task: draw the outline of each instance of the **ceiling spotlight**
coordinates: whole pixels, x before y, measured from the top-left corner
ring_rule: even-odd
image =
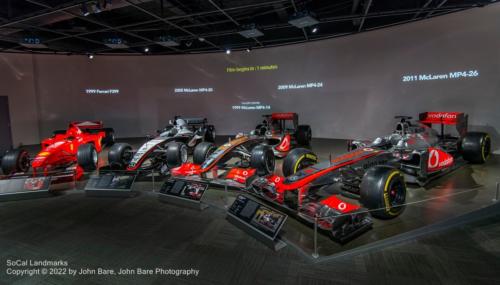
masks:
[[[288,22],[290,24],[298,28],[303,28],[313,26],[319,23],[319,22],[315,17],[314,13],[312,13],[308,11],[300,11],[295,13],[294,13]]]
[[[230,55],[229,54],[231,53],[231,50],[230,49],[226,49],[226,54]]]
[[[314,27],[311,32],[314,33],[316,33],[318,30],[318,28],[316,27]]]
[[[145,53],[148,53],[149,52],[149,48],[147,47],[145,47],[144,50]]]
[[[81,8],[81,13],[83,16],[87,16],[91,13],[89,13],[87,5],[84,3],[82,3]]]
[[[88,57],[89,59],[93,59],[94,57],[94,55],[93,54],[89,54]]]
[[[198,38],[198,39],[200,42],[204,42],[205,40],[205,38],[201,37]]]

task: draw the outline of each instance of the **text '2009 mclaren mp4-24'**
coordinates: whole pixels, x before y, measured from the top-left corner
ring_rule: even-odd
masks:
[[[132,171],[147,171],[154,170],[165,175],[173,165],[177,165],[179,161],[182,163],[187,161],[189,152],[202,142],[215,143],[215,127],[212,125],[208,125],[206,118],[189,118],[176,116],[163,130],[159,130],[157,136],[143,144],[139,149],[134,152],[131,145],[124,143],[116,143],[110,150],[108,154],[108,163],[112,169]]]
[[[104,146],[114,144],[114,130],[111,128],[104,128],[103,123],[99,121],[82,121],[70,123],[67,130],[58,130],[53,132],[53,136],[42,141],[41,144],[42,149],[34,158],[30,158],[29,153],[23,149],[17,149],[7,152],[2,159],[2,171],[6,178],[11,178],[20,175],[25,175],[31,170],[33,175],[54,176],[53,182],[57,182],[57,178],[71,177],[78,179],[82,177],[84,171],[91,171],[97,169],[98,155]]]
[[[377,218],[388,219],[396,217],[403,212],[406,200],[406,181],[423,184],[431,179],[454,169],[464,161],[475,163],[483,163],[489,158],[491,146],[491,140],[488,134],[479,132],[467,132],[467,116],[462,113],[428,112],[420,115],[420,121],[413,123],[410,117],[398,116],[399,122],[394,132],[387,136],[378,138],[371,142],[354,141],[350,145],[351,151],[326,161],[318,163],[318,156],[308,149],[298,148],[291,151],[284,159],[282,168],[283,176],[274,174],[274,155],[271,147],[259,142],[257,138],[242,136],[222,146],[208,156],[203,163],[185,163],[171,171],[172,175],[187,178],[217,181],[233,186],[238,186],[293,213],[298,217],[310,223],[318,222],[318,227],[329,232],[334,239],[342,242],[348,240],[370,228],[373,223],[368,213]],[[444,132],[446,124],[456,126],[456,136]],[[432,128],[433,124],[441,125],[441,134]]]

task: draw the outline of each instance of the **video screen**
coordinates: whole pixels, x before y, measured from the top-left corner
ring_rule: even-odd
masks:
[[[98,55],[92,60],[84,56],[33,56],[37,66],[37,104],[39,112],[41,135],[46,137],[72,120],[103,120],[106,126],[115,128],[117,137],[143,137],[166,125],[175,115],[205,117],[215,126],[218,135],[232,135],[249,132],[262,121],[262,115],[277,112],[295,112],[299,114],[299,124],[311,125],[314,138],[371,139],[392,132],[395,127],[395,114],[417,117],[422,111],[467,112],[472,130],[487,131],[496,139],[500,128],[500,115],[496,109],[500,104],[498,79],[500,75],[500,63],[494,55],[498,54],[498,29],[489,26],[498,19],[494,13],[483,14],[470,12],[385,28],[367,33],[299,44],[243,51],[234,51],[230,54],[220,53],[155,56],[110,56]],[[27,59],[26,65],[34,60]]]

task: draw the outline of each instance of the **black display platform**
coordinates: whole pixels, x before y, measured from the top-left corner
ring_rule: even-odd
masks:
[[[171,178],[164,181],[162,185],[158,194],[158,197],[160,201],[176,205],[195,209],[202,210],[206,209],[209,206],[201,201],[205,193],[208,188],[208,184],[203,182],[196,181],[192,181],[181,179],[175,179]]]
[[[138,192],[132,189],[132,187],[136,178],[135,174],[122,173],[118,173],[108,172],[109,173],[90,175],[89,179],[84,189],[87,196],[100,197],[125,197],[125,198],[138,196]]]
[[[0,180],[0,201],[7,201],[29,199],[41,198],[53,196],[50,190],[51,178],[49,177],[16,177],[12,178]]]
[[[285,247],[286,245],[279,237],[280,232],[287,219],[287,215],[266,206],[262,203],[245,195],[238,195],[231,206],[228,208],[226,219],[231,223],[270,248],[275,251],[277,251]]]

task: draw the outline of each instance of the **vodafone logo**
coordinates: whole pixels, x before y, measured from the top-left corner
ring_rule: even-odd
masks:
[[[442,119],[440,118],[447,119],[455,119],[457,118],[457,114],[453,113],[449,113],[445,112],[447,113],[429,113],[428,116],[429,118],[436,119]]]
[[[439,164],[439,155],[438,151],[433,149],[430,153],[429,156],[428,164],[428,168],[432,169],[433,168],[437,168]]]
[[[279,150],[285,151],[289,149],[290,145],[290,139],[289,135],[286,135],[283,139],[279,146]]]
[[[339,210],[343,211],[347,208],[347,204],[343,202],[342,202],[340,203],[339,203],[337,207],[338,207]]]
[[[429,153],[428,165],[428,169],[431,170],[436,170],[442,168],[447,167],[453,164],[453,160],[454,161],[452,156],[444,152],[440,151],[436,149],[431,149]]]
[[[281,181],[280,177],[276,177],[274,180],[275,183],[279,183]]]
[[[243,171],[242,175],[243,174],[245,176],[249,175],[248,174],[248,171]]]

